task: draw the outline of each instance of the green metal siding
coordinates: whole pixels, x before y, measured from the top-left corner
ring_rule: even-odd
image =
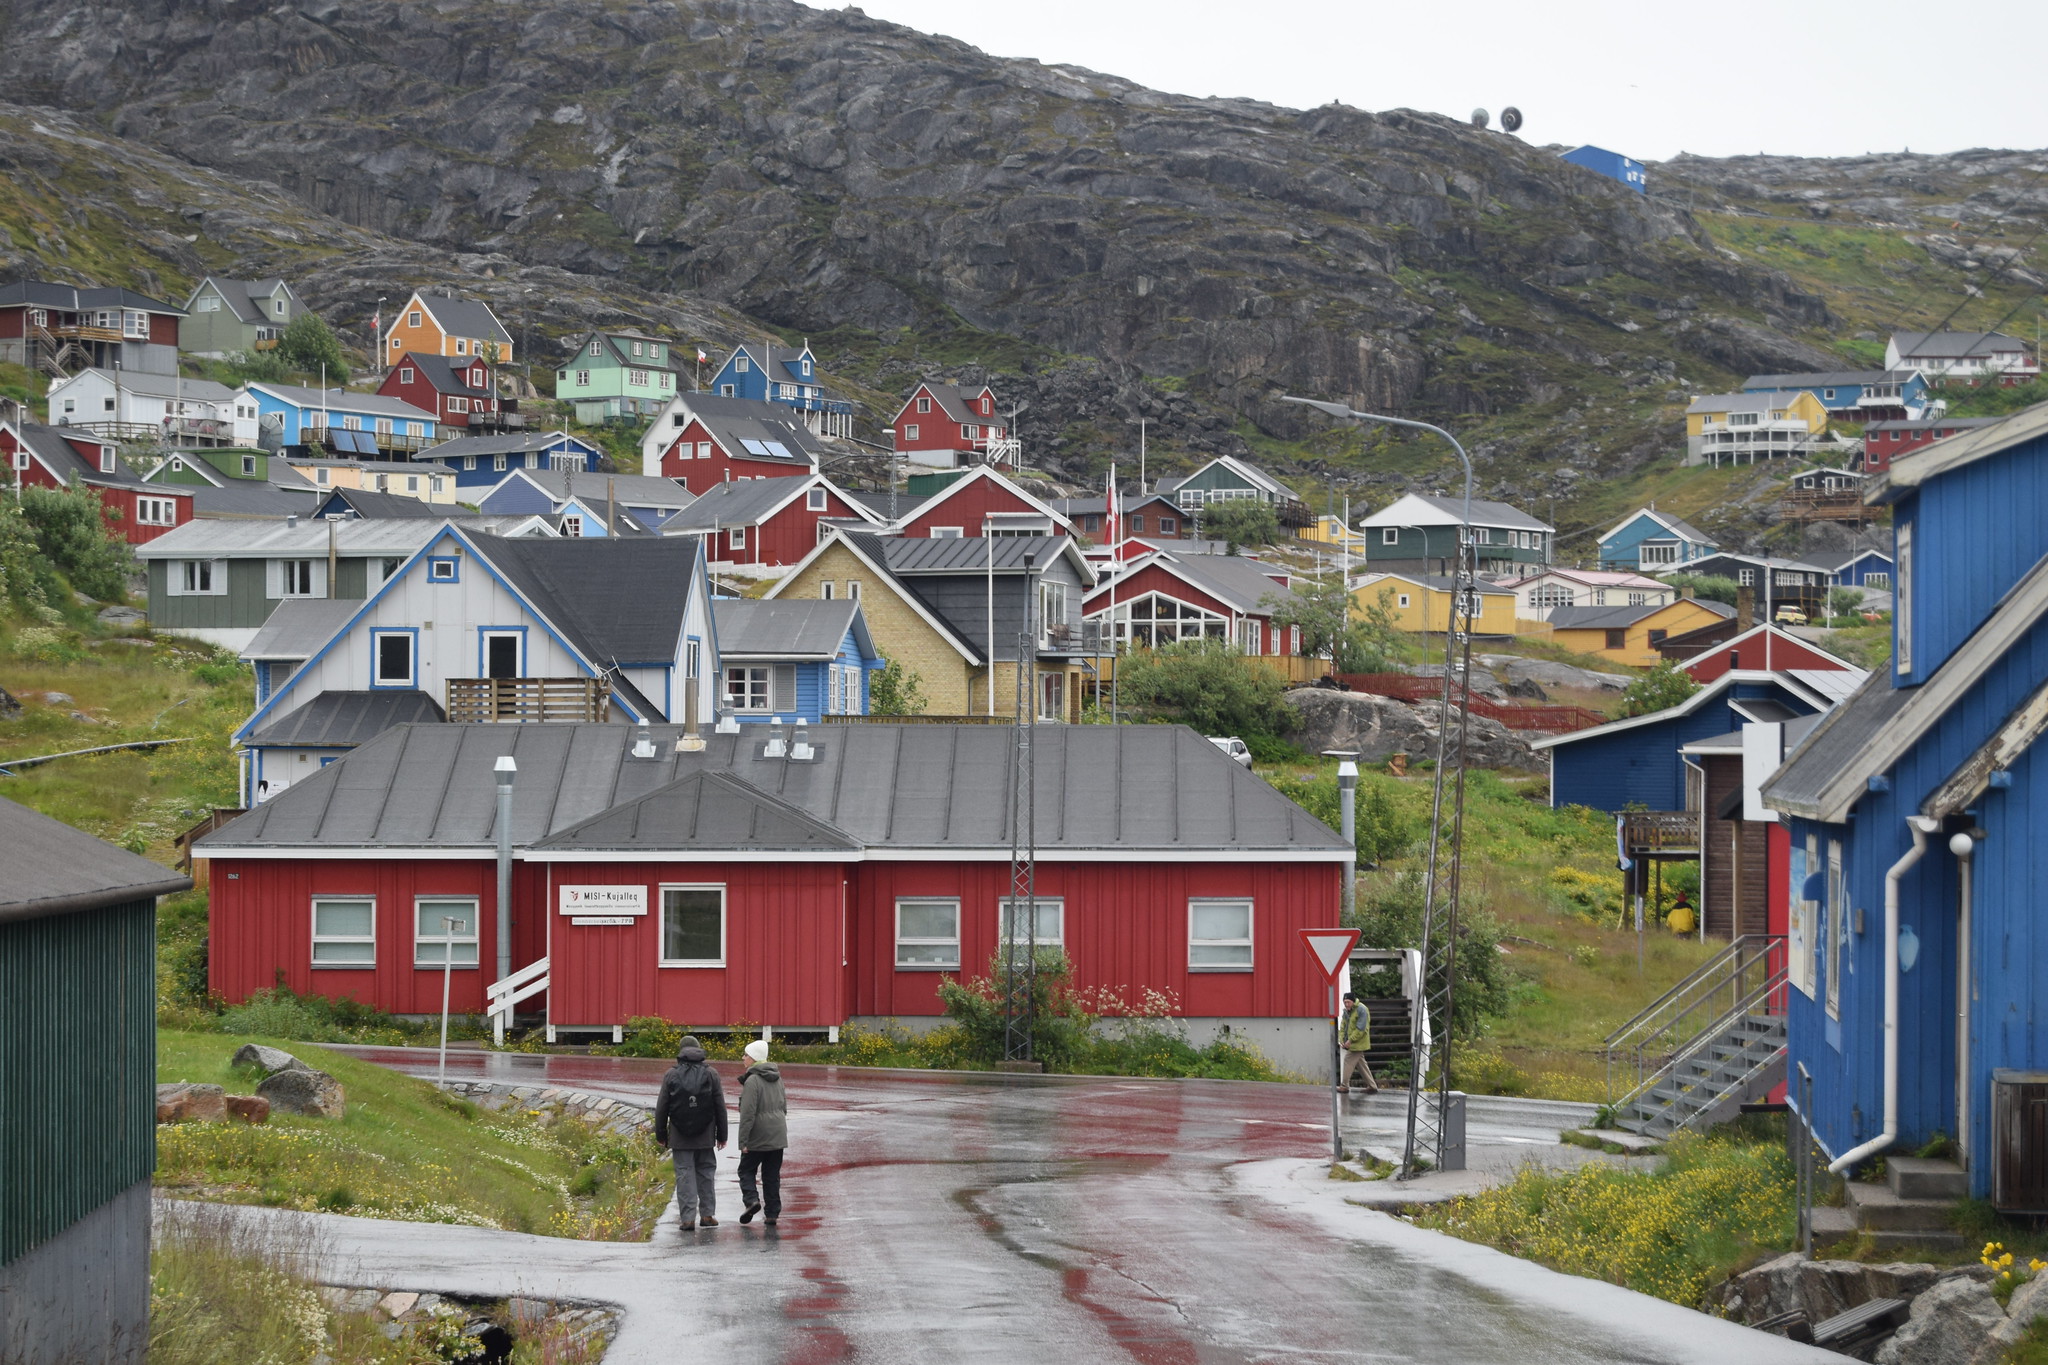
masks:
[[[171,469],[167,464],[162,471],[152,476],[151,482],[192,486],[212,486],[209,480],[190,468]]]
[[[155,1160],[155,906],[149,900],[94,911],[0,924],[0,1264],[8,1264],[154,1173]]]
[[[1181,489],[1211,491],[1221,489],[1258,491],[1260,500],[1271,501],[1270,497],[1257,489],[1250,483],[1220,465],[1212,465],[1191,478],[1176,489],[1176,495]]]
[[[339,558],[336,563],[334,596],[341,599],[360,600],[366,596],[366,584],[368,577],[367,560],[360,558]],[[392,557],[403,559],[402,555]]]
[[[231,559],[227,561],[227,593],[219,595],[172,596],[167,592],[168,575],[176,561],[151,559],[148,563],[148,614],[153,627],[160,629],[261,627],[281,600],[267,596],[267,561],[263,559]],[[358,601],[366,596],[366,560],[359,556],[338,559],[335,596]]]

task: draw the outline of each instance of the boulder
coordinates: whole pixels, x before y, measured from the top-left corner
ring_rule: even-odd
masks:
[[[184,1083],[166,1083],[157,1086],[156,1122],[161,1123],[188,1121],[220,1122],[226,1118],[225,1092],[221,1085]]]
[[[345,1095],[342,1085],[329,1073],[301,1068],[280,1070],[266,1078],[258,1087],[258,1095],[267,1100],[273,1112],[339,1119],[345,1115]]]
[[[245,1123],[258,1124],[266,1123],[270,1114],[271,1106],[268,1100],[260,1096],[229,1095],[225,1097],[225,1108],[228,1116]]]
[[[0,721],[9,721],[19,719],[22,713],[20,702],[3,688],[0,688]]]
[[[238,1068],[246,1066],[259,1069],[267,1075],[290,1069],[311,1070],[304,1062],[284,1050],[253,1043],[241,1046],[232,1057],[232,1065]]]
[[[1994,1327],[1971,1365],[2002,1365],[2012,1351],[2028,1334],[2029,1330],[2037,1319],[2048,1315],[2048,1274],[2044,1274],[2022,1285],[2015,1290],[2007,1306],[2005,1319]]]
[[[1876,1365],[1969,1365],[1983,1348],[1990,1333],[2006,1321],[2006,1315],[1985,1283],[1974,1277],[1945,1278],[1912,1300],[1909,1321],[1880,1347],[1874,1358]]]
[[[1492,671],[1476,665],[1470,669],[1469,680],[1472,693],[1485,698],[1497,700],[1506,695],[1501,680]],[[1414,675],[1439,680],[1439,685],[1444,672],[1444,664],[1420,664],[1408,670]]]
[[[1490,654],[1479,657],[1479,661],[1508,685],[1532,681],[1544,687],[1561,687],[1620,692],[1634,681],[1633,675],[1595,671],[1550,660]]]
[[[43,694],[42,699],[45,704],[52,707],[73,705],[75,700],[70,694],[56,691],[50,691]]]
[[[97,613],[97,621],[115,627],[126,627],[141,624],[146,618],[146,613],[138,608],[117,605],[105,607]]]
[[[1544,703],[1549,701],[1548,695],[1533,678],[1524,678],[1518,681],[1510,681],[1502,689],[1505,696]]]
[[[1357,751],[1364,763],[1381,763],[1398,753],[1406,753],[1412,762],[1435,757],[1442,702],[1428,701],[1412,704],[1367,693],[1347,693],[1315,688],[1299,688],[1286,694],[1298,718],[1297,726],[1284,737],[1295,746],[1313,754],[1333,749]],[[1541,766],[1527,742],[1497,722],[1473,715],[1467,733],[1467,756],[1470,766],[1535,770]]]

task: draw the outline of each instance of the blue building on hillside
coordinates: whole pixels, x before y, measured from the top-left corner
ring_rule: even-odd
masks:
[[[1894,569],[1892,557],[1887,551],[1872,547],[1860,550],[1812,553],[1807,556],[1807,561],[1827,570],[1829,587],[1852,587],[1887,592],[1891,591]]]
[[[842,437],[851,435],[853,404],[825,396],[816,359],[808,343],[797,349],[766,343],[751,343],[737,346],[721,365],[707,389],[717,396],[778,403],[803,414],[806,426],[820,435]]]
[[[264,449],[273,451],[319,443],[348,457],[397,458],[431,444],[438,430],[435,415],[399,399],[344,389],[309,387],[266,382],[249,382],[237,396],[238,402],[253,402],[258,412],[258,441]]]
[[[2048,723],[2048,528],[2038,511],[2048,500],[2048,409],[2037,409],[1898,458],[1872,494],[1894,509],[1894,660],[1811,734],[1764,789],[1763,800],[1787,819],[1791,841],[1789,1058],[1813,1076],[1808,1127],[1837,1164],[1847,1166],[1881,1153],[1908,1154],[1938,1133],[1956,1138],[1971,1194],[2009,1211],[2041,1212],[2048,1142],[2038,1120],[2048,1042],[2037,1021],[2048,1014],[2048,920],[2040,912],[2048,834],[2048,762],[2035,765],[2033,745]]]
[[[820,600],[716,598],[713,602],[721,685],[720,712],[742,721],[791,723],[798,718],[815,725],[824,714],[869,714],[869,674],[886,664],[875,652],[859,599]]]
[[[415,459],[439,464],[453,471],[458,488],[475,489],[496,487],[508,473],[520,470],[566,471],[597,474],[604,454],[596,444],[561,431],[454,437],[419,452]]]
[[[1551,803],[1554,809],[1576,804],[1615,814],[1634,807],[1655,811],[1687,810],[1687,766],[1679,752],[1683,745],[1739,730],[1746,722],[1777,723],[1827,710],[1837,700],[1837,691],[1858,675],[1730,669],[1709,682],[1676,707],[1534,742],[1533,748],[1551,755]]]
[[[1750,376],[1743,385],[1744,393],[1805,391],[1811,393],[1829,413],[1855,420],[1881,420],[1920,414],[1926,402],[1927,379],[1917,370],[1889,371],[1879,370],[1844,372],[1814,372]]]
[[[562,534],[583,537],[651,533],[697,499],[675,480],[637,475],[581,474],[572,471],[527,469],[510,473],[477,500],[478,510],[486,515],[537,515],[549,517]]]
[[[1598,540],[1600,568],[1656,574],[1680,572],[1693,561],[1717,553],[1720,547],[1702,531],[1677,517],[1645,507],[1631,514]]]
[[[1647,194],[1647,174],[1643,163],[1618,153],[1588,144],[1561,154],[1561,159],[1621,182],[1640,193]]]

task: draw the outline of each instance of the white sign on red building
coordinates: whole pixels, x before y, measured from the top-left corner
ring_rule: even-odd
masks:
[[[559,912],[566,916],[586,917],[643,916],[647,914],[647,888],[639,885],[583,886],[565,885],[559,888]]]

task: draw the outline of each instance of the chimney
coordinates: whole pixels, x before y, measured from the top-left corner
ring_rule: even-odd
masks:
[[[1752,628],[1754,621],[1755,590],[1750,586],[1740,586],[1737,591],[1736,622],[1738,633],[1746,632]]]
[[[299,523],[299,519],[296,513],[288,514],[286,521],[288,528],[295,529]]]

